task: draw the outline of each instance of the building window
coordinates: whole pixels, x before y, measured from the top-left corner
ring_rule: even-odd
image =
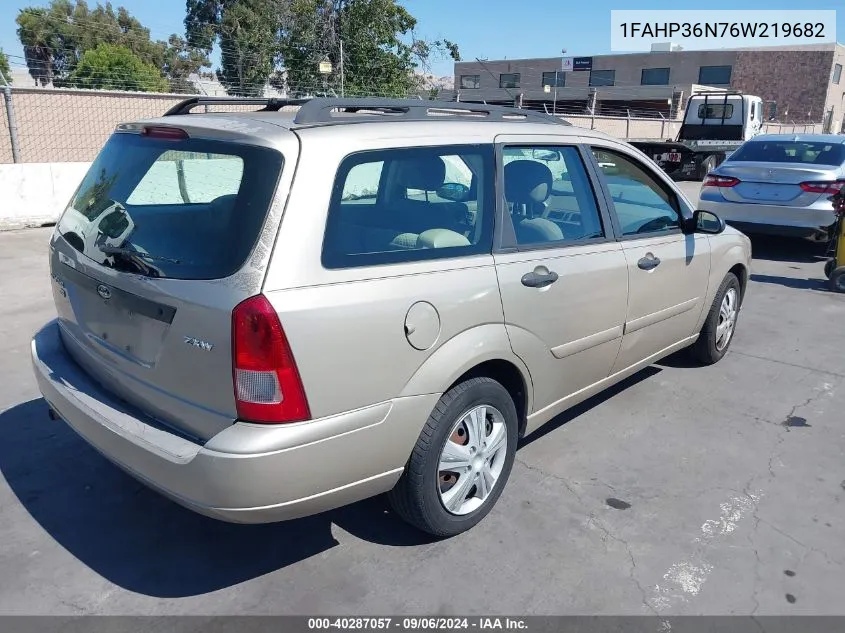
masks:
[[[460,89],[480,89],[480,75],[461,75],[460,80]]]
[[[835,64],[833,74],[832,82],[835,84],[839,84],[841,79],[842,69],[843,68],[841,64]]]
[[[521,78],[520,73],[500,73],[499,88],[520,88],[520,80]]]
[[[646,68],[642,70],[641,77],[641,85],[668,85],[669,83],[670,68]]]
[[[725,85],[730,84],[732,71],[732,66],[701,66],[700,69],[698,83],[704,85]]]
[[[566,74],[562,71],[555,71],[551,72],[542,72],[542,86],[561,87],[565,87],[565,78]]]
[[[615,81],[615,70],[590,70],[589,86],[613,86]]]

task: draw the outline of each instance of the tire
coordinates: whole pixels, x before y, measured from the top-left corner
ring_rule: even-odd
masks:
[[[703,181],[707,175],[711,171],[716,168],[716,160],[715,156],[711,155],[703,160],[699,165],[698,180]]]
[[[709,365],[716,363],[723,358],[729,349],[733,338],[742,300],[740,284],[738,278],[732,273],[728,273],[721,284],[700,333],[699,337],[690,349],[693,358],[702,364]],[[728,329],[726,342],[721,339],[723,332],[719,327],[725,320],[722,311],[727,295],[733,296],[732,306],[726,314],[732,320],[732,324]]]
[[[835,262],[832,258],[825,263],[824,268],[824,273],[827,278],[830,279],[835,266]]]
[[[845,266],[840,266],[832,271],[829,278],[829,282],[831,290],[841,293],[845,293]]]
[[[477,377],[461,382],[442,395],[426,422],[402,475],[394,488],[388,494],[389,503],[402,519],[421,530],[437,537],[449,537],[468,530],[484,518],[495,504],[504,488],[512,469],[518,437],[518,417],[513,400],[506,389],[498,382],[486,377]],[[482,406],[487,407],[483,437],[477,449],[473,450],[478,434],[471,429],[477,429],[466,416],[471,412],[478,412]],[[442,459],[462,459],[468,455],[473,465],[451,471],[441,470]],[[491,438],[501,442],[502,433],[507,444],[496,452],[486,441]],[[485,496],[483,487],[495,471],[497,475]],[[453,506],[453,510],[446,509],[447,502]],[[444,453],[449,441],[449,454]]]

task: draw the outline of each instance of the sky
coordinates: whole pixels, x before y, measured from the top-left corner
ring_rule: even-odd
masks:
[[[568,56],[596,55],[610,52],[610,9],[666,10],[679,8],[683,5],[676,1],[637,0],[635,7],[630,2],[595,0],[399,0],[417,19],[417,34],[428,39],[447,38],[457,43],[464,60],[539,57],[556,57],[565,48]],[[151,30],[154,39],[164,39],[172,32],[183,33],[184,0],[113,0],[113,6],[124,6]],[[11,56],[22,56],[22,50],[16,34],[15,18],[22,7],[47,5],[47,0],[0,0],[0,47]],[[793,10],[799,7],[795,0],[708,0],[706,8],[710,10],[739,9]],[[453,74],[453,62],[445,59],[433,62],[432,71],[439,76]],[[804,9],[835,9],[842,6],[842,0],[815,0]],[[837,34],[840,42],[845,41],[845,8],[837,13]],[[21,58],[11,57],[14,66],[23,62]],[[89,0],[89,6],[96,6],[96,0]],[[219,61],[219,56],[215,53],[212,60]]]

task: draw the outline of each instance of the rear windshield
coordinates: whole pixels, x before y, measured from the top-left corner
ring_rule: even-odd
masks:
[[[68,243],[92,260],[109,267],[154,277],[184,279],[214,279],[229,276],[241,267],[254,246],[269,209],[283,162],[281,154],[271,149],[225,142],[194,139],[155,139],[129,133],[117,133],[110,138],[87,173],[71,203],[58,223],[58,230]]]
[[[729,157],[731,162],[765,162],[798,163],[837,166],[845,162],[845,146],[838,143],[808,142],[800,141],[760,141],[748,141]]]
[[[730,119],[733,115],[734,108],[733,104],[700,104],[698,110],[698,119]]]

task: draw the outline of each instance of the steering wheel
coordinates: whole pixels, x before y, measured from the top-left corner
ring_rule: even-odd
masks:
[[[661,216],[650,220],[638,228],[635,233],[639,234],[651,232],[657,232],[676,224],[676,220],[668,216]]]

